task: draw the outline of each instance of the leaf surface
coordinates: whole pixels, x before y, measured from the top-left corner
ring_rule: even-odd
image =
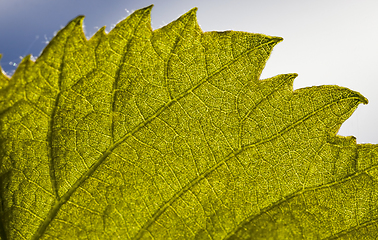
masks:
[[[342,123],[350,116],[360,103],[368,103],[365,98],[357,92],[339,86],[321,86],[292,90],[292,83],[297,74],[285,74],[262,80],[260,76],[273,47],[283,38],[243,32],[202,32],[196,21],[195,8],[163,28],[152,31],[150,24],[151,6],[137,11],[121,22],[107,35],[102,28],[88,41],[82,32],[82,15],[73,20],[55,36],[35,63],[26,56],[11,79],[0,74],[0,136],[1,238],[6,239],[276,239],[328,239],[337,238],[356,239],[377,237],[377,186],[377,145],[358,145],[353,137],[342,137],[335,135]]]

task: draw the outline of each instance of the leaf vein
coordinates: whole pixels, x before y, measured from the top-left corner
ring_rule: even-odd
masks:
[[[158,109],[154,114],[149,117],[143,122],[138,125],[132,130],[123,137],[116,142],[115,142],[105,151],[102,154],[96,162],[92,165],[88,171],[84,172],[58,201],[56,201],[49,211],[44,221],[40,225],[36,232],[32,238],[33,240],[37,240],[41,236],[42,236],[48,226],[58,213],[61,208],[63,204],[65,204],[82,183],[88,179],[107,158],[108,156],[112,154],[113,150],[126,140],[131,136],[144,127],[152,121],[172,105],[177,102],[202,85],[206,82],[212,77],[218,74],[225,69],[230,65],[237,61],[245,55],[255,50],[263,47],[266,45],[273,44],[282,39],[272,38],[272,40],[253,48],[247,50],[242,53],[235,59],[226,64],[206,78],[200,81],[195,85],[187,90],[183,92],[175,98]],[[211,169],[219,167],[223,162],[218,163]],[[182,194],[185,187],[181,191],[173,196],[178,196]],[[137,236],[146,228],[144,227],[138,232]],[[157,215],[161,215],[162,211],[156,211]],[[48,138],[52,141],[51,134]],[[197,180],[203,179],[204,175]],[[146,226],[151,223],[148,221]],[[53,174],[55,177],[55,173],[51,170]],[[204,173],[208,175],[208,171]],[[55,190],[55,191],[57,195],[57,188]],[[165,208],[168,207],[164,203]],[[52,164],[49,168],[52,169]],[[113,104],[115,102],[113,98]],[[171,200],[167,202],[168,204]],[[112,131],[113,134],[113,128]]]
[[[224,164],[229,160],[234,157],[235,157],[246,150],[254,146],[260,145],[267,142],[271,141],[276,138],[288,131],[320,111],[338,102],[339,100],[330,103],[323,106],[318,110],[306,115],[293,124],[292,123],[291,127],[285,128],[276,134],[262,141],[257,142],[252,144],[248,144],[239,149],[234,150],[224,157],[224,159],[215,165],[204,172],[199,176],[194,179],[183,188],[177,192],[165,203],[154,213],[153,217],[144,224],[142,229],[136,234],[135,239],[140,239],[144,230],[148,229],[165,211],[174,202],[178,199],[185,193],[202,180],[204,179],[210,174]],[[355,99],[360,99],[356,97],[350,97],[343,100]]]

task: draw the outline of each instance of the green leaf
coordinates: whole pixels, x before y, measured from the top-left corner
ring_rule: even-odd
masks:
[[[260,75],[273,48],[282,38],[236,31],[202,33],[193,9],[165,27],[152,31],[150,24],[151,6],[137,11],[121,22],[107,35],[102,28],[88,41],[82,32],[82,15],[73,20],[55,36],[35,62],[25,57],[11,79],[0,73],[0,236],[4,239],[334,239],[373,239],[378,237],[378,184],[378,146],[356,144],[355,138],[336,136],[338,129],[360,104],[368,102],[361,94],[339,86],[321,86],[292,90],[292,83],[297,74],[285,74],[262,80]]]

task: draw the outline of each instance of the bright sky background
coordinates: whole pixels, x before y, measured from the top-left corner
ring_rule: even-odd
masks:
[[[368,105],[360,105],[351,118],[344,123],[339,133],[344,136],[355,135],[359,143],[378,143],[378,0],[271,0],[234,0],[230,1],[214,0],[156,0],[152,1],[146,0],[42,0],[0,0],[0,52],[3,56],[0,63],[6,74],[11,75],[22,57],[31,54],[36,58],[56,32],[78,15],[85,15],[85,30],[87,37],[92,36],[100,27],[107,25],[107,32],[118,22],[128,16],[133,11],[154,4],[151,15],[153,30],[162,27],[194,7],[198,7],[197,15],[199,24],[203,31],[215,31],[236,30],[283,37],[284,41],[275,47],[261,78],[266,78],[284,73],[299,73],[294,83],[294,88],[326,84],[343,86],[358,91],[370,100]]]

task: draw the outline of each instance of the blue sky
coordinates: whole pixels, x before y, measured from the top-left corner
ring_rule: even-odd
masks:
[[[56,32],[78,15],[85,15],[84,25],[87,37],[92,36],[100,27],[107,25],[107,32],[118,22],[126,17],[134,10],[154,4],[151,15],[153,30],[162,27],[194,7],[198,7],[197,15],[199,23],[203,31],[216,31],[233,30],[251,32],[283,37],[284,41],[275,47],[261,78],[266,78],[284,73],[299,73],[294,83],[294,88],[326,84],[343,86],[358,91],[370,100],[368,105],[360,105],[352,117],[343,124],[338,134],[346,136],[355,135],[359,143],[378,143],[378,72],[378,0],[319,0],[315,1],[305,0],[278,0],[244,1],[182,0],[178,1],[166,0],[149,1],[145,0],[132,1],[126,0],[0,0],[0,52],[3,56],[0,63],[4,71],[10,76],[16,68],[21,58],[31,53],[36,58]]]

